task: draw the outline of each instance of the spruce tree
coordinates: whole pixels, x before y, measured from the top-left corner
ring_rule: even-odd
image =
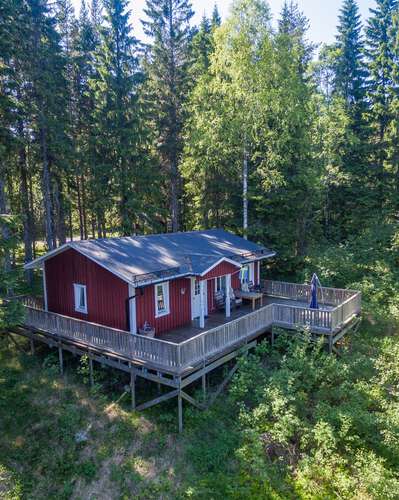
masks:
[[[353,223],[353,214],[360,218],[365,217],[369,208],[368,192],[370,179],[370,171],[367,142],[369,138],[365,115],[367,109],[366,90],[366,69],[363,55],[364,49],[361,20],[357,5],[355,0],[344,0],[340,13],[335,44],[330,49],[330,66],[334,74],[332,96],[327,102],[319,125],[324,128],[323,141],[323,155],[325,166],[325,207],[324,211],[325,233],[328,238],[342,240],[357,232],[358,228]]]
[[[104,16],[105,24],[100,30],[101,42],[96,54],[96,73],[89,83],[95,94],[95,109],[93,114],[94,132],[96,136],[94,182],[93,187],[95,191],[95,207],[100,236],[106,236],[105,215],[113,210],[113,200],[116,204],[120,231],[124,235],[132,234],[142,211],[142,198],[145,192],[145,185],[139,181],[147,174],[147,156],[144,152],[146,133],[142,130],[141,111],[138,105],[137,86],[141,79],[136,52],[137,42],[131,33],[127,8],[127,0],[105,0],[104,5]]]
[[[215,24],[218,20],[209,19],[204,15],[202,19],[197,32],[194,36],[192,42],[192,58],[193,62],[191,68],[191,72],[195,81],[197,79],[208,70],[210,63],[210,57],[214,47],[213,33],[218,24]]]
[[[347,104],[348,108],[356,105],[360,105],[364,104],[365,92],[365,80],[366,74],[364,62],[364,43],[362,37],[362,27],[361,18],[356,0],[344,0],[339,17],[339,24],[337,28],[338,33],[336,37],[336,54],[335,79],[334,83],[335,89],[335,93],[342,97]]]
[[[190,20],[193,15],[190,0],[147,0],[145,11],[147,18],[143,23],[144,32],[150,38],[149,55],[148,78],[149,98],[155,103],[154,114],[154,120],[156,131],[156,141],[159,154],[159,166],[166,176],[167,196],[169,200],[171,229],[175,231],[179,230],[181,222],[181,179],[179,170],[182,148],[182,129],[185,117],[185,105],[190,84],[191,41],[192,35]]]
[[[57,235],[60,243],[65,242],[65,217],[62,187],[62,180],[68,164],[68,151],[70,147],[70,141],[67,132],[67,117],[68,87],[65,78],[65,58],[62,52],[60,36],[56,29],[57,22],[53,12],[46,0],[28,0],[25,4],[26,9],[24,19],[26,23],[26,27],[23,38],[25,46],[23,56],[20,61],[21,69],[26,85],[27,98],[30,102],[31,129],[34,135],[35,145],[40,163],[45,221],[45,228],[47,245],[50,250],[57,246]]]
[[[213,9],[211,19],[211,24],[213,28],[219,27],[221,24],[221,17],[216,3],[215,2]]]
[[[90,183],[92,168],[94,162],[92,134],[93,128],[94,96],[89,84],[90,79],[94,78],[95,73],[94,62],[94,55],[98,42],[94,26],[89,14],[85,1],[81,5],[77,28],[74,34],[72,50],[74,54],[73,83],[74,123],[75,165],[75,175],[74,190],[76,194],[76,200],[79,225],[80,239],[88,239],[89,208],[88,204],[91,199]]]
[[[300,51],[300,58],[299,71],[304,77],[305,75],[306,68],[312,58],[313,52],[316,46],[307,40],[307,33],[309,29],[309,21],[302,11],[299,8],[297,2],[290,0],[289,2],[285,0],[282,8],[278,22],[278,34],[285,36],[286,41],[289,41],[296,49]]]
[[[386,206],[392,181],[392,172],[386,168],[387,152],[389,147],[387,134],[392,118],[392,101],[397,98],[395,88],[394,73],[396,63],[394,49],[394,32],[393,27],[394,17],[398,10],[398,0],[376,0],[376,9],[370,9],[372,15],[368,21],[366,32],[366,50],[369,75],[368,86],[368,97],[370,104],[369,116],[370,124],[374,132],[374,146],[372,154],[372,160],[376,167],[375,185],[376,189],[375,196],[376,204],[382,212]]]

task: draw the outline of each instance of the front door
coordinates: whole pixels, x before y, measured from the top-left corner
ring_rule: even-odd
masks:
[[[191,284],[192,310],[192,319],[198,318],[200,315],[201,300],[200,299],[200,283],[201,282],[192,277]],[[205,279],[204,284],[204,294],[203,298],[204,310],[204,314],[207,315],[207,283]]]

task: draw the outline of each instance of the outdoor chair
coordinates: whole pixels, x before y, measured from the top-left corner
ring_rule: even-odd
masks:
[[[238,297],[236,293],[236,291],[231,288],[230,289],[230,297],[232,305],[235,308],[237,308],[241,306],[243,301],[242,298]]]

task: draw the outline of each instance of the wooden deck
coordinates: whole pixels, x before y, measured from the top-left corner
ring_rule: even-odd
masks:
[[[143,410],[177,396],[178,402],[178,427],[180,432],[183,428],[183,400],[199,408],[207,408],[221,392],[240,365],[234,360],[256,346],[256,338],[267,331],[272,331],[272,342],[274,337],[273,326],[294,330],[308,328],[314,336],[322,335],[331,353],[336,349],[334,345],[358,320],[361,309],[361,295],[358,291],[324,288],[319,294],[320,310],[308,308],[310,297],[310,286],[266,280],[263,284],[263,306],[253,311],[251,307],[244,305],[233,311],[230,318],[226,318],[224,312],[209,315],[204,330],[194,323],[184,328],[174,330],[152,339],[80,320],[45,311],[41,302],[31,298],[24,298],[25,316],[22,328],[16,328],[14,332],[29,338],[33,353],[35,341],[43,342],[52,347],[58,348],[61,375],[63,371],[63,351],[69,351],[74,355],[87,356],[89,360],[90,380],[94,384],[93,368],[94,362],[130,373],[131,409]],[[151,401],[136,404],[136,377],[157,383],[159,388],[159,396]],[[217,390],[208,396],[206,378],[214,369],[230,363],[230,368]],[[197,400],[186,392],[187,387],[202,378],[203,401]],[[161,394],[160,386],[167,388],[169,392]]]
[[[209,330],[228,324],[230,322],[252,313],[253,310],[251,305],[244,304],[236,309],[232,309],[230,318],[226,318],[225,312],[223,310],[214,312],[205,318],[205,328],[200,328],[199,324],[199,320],[193,320],[190,325],[178,328],[160,334],[155,338],[178,344],[186,341]],[[307,308],[308,304],[303,301],[298,301],[264,295],[263,300],[263,307],[269,305],[276,304],[295,307]],[[329,311],[333,309],[333,306],[326,304],[328,305],[322,305],[321,308]],[[262,308],[258,305],[255,309],[255,311]]]
[[[319,298],[321,306],[318,310],[307,308],[310,298],[310,286],[283,282],[265,281],[263,285],[265,296],[264,305],[254,311],[245,306],[233,311],[231,318],[225,318],[224,312],[213,314],[208,318],[204,329],[200,329],[197,324],[164,333],[153,339],[60,315],[42,310],[38,304],[33,302],[26,302],[26,317],[24,323],[30,329],[47,333],[57,338],[63,338],[78,345],[101,350],[133,363],[166,373],[179,375],[191,371],[197,366],[206,363],[210,360],[250,341],[274,326],[291,329],[308,328],[315,335],[323,335],[329,338],[330,348],[334,343],[334,339],[350,320],[360,313],[361,305],[361,295],[358,291],[327,288],[323,288]]]

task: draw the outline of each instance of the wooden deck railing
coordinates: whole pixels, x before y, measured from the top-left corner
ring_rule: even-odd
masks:
[[[297,325],[307,325],[316,329],[322,330],[326,329],[332,332],[341,327],[361,312],[361,292],[348,289],[338,289],[326,287],[318,288],[318,299],[321,305],[321,309],[315,310],[301,305],[275,304],[275,323],[282,326]],[[310,285],[266,280],[263,283],[262,289],[267,296],[281,298],[301,302],[309,303],[311,296],[311,289]],[[335,306],[331,309],[323,309],[322,305]]]
[[[166,368],[175,369],[179,366],[176,344],[158,339],[153,339],[138,335],[133,335],[128,332],[84,321],[26,306],[26,313],[24,321],[25,326],[36,328],[60,337],[70,339],[83,344],[113,352],[133,360],[138,359]]]
[[[263,283],[262,289],[267,295],[277,297],[310,303],[311,295],[311,286],[307,284],[300,284],[268,280],[264,280]],[[318,295],[318,301],[326,305],[338,306],[359,292],[348,289],[339,289],[326,287],[322,287],[317,289]]]
[[[261,308],[246,315],[202,333],[179,344],[181,366],[185,367],[210,357],[224,350],[245,340],[258,332],[265,330],[271,326],[273,322],[273,311],[274,305],[272,304]]]
[[[26,316],[24,322],[26,326],[45,331],[57,337],[63,337],[85,345],[106,350],[133,360],[139,360],[173,373],[180,372],[235,345],[245,342],[248,338],[268,329],[273,325],[289,328],[308,326],[314,333],[333,334],[361,311],[361,292],[335,289],[324,289],[330,302],[346,299],[334,308],[317,310],[294,305],[276,303],[270,304],[234,320],[195,336],[179,344],[154,338],[150,338],[76,319],[42,310],[38,304],[33,302],[26,302]],[[292,300],[307,301],[309,297],[308,285],[299,285],[267,281],[265,285],[268,294]]]

